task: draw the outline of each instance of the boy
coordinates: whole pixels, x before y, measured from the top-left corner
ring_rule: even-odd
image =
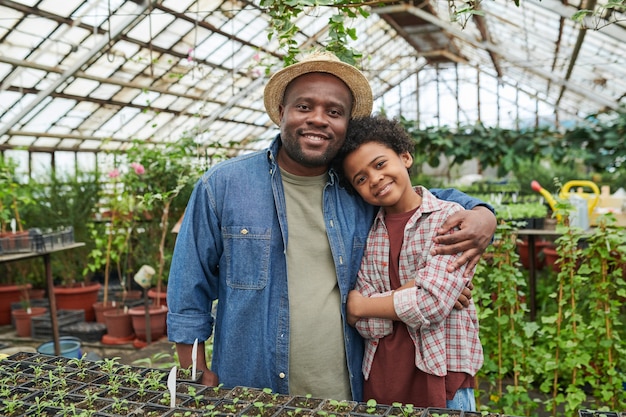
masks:
[[[436,231],[450,214],[463,209],[459,204],[436,199],[425,187],[411,185],[409,171],[412,162],[413,142],[398,121],[377,117],[353,119],[335,165],[346,188],[356,190],[365,201],[380,208],[369,234],[365,253],[358,276],[356,288],[349,293],[347,304],[348,322],[355,327],[366,340],[363,368],[365,379],[364,398],[387,404],[398,402],[417,406],[475,410],[474,376],[483,363],[483,353],[478,334],[478,322],[474,304],[463,310],[454,309],[455,300],[474,275],[463,277],[464,268],[449,273],[446,268],[463,254],[430,256]]]

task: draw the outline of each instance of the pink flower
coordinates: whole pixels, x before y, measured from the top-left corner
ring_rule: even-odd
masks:
[[[108,177],[111,178],[118,178],[120,175],[119,169],[115,168],[108,173]]]
[[[145,169],[143,165],[139,163],[135,162],[134,162],[130,164],[132,165],[131,166],[134,170],[137,175],[141,175],[145,173]]]

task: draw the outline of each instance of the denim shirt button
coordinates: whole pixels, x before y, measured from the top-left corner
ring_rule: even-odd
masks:
[[[284,375],[286,374],[282,372],[280,373],[279,374],[279,378],[284,379],[286,375]]]

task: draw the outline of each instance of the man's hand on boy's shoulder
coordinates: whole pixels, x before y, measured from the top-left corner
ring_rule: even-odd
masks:
[[[455,213],[446,219],[438,231],[438,235],[433,239],[438,245],[431,250],[431,255],[447,255],[464,252],[453,264],[449,266],[448,272],[451,272],[467,264],[464,274],[467,277],[472,271],[480,259],[482,254],[491,242],[497,226],[496,218],[492,211],[483,206],[477,206],[470,210],[463,210]]]

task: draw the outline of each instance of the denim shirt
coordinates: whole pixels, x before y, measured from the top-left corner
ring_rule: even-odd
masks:
[[[286,261],[288,230],[282,181],[276,160],[281,139],[277,136],[268,150],[247,154],[222,162],[206,172],[196,185],[189,201],[177,239],[168,280],[167,299],[168,306],[167,331],[169,340],[177,343],[192,344],[196,338],[201,342],[207,340],[214,332],[212,369],[225,387],[243,386],[269,388],[278,393],[289,393],[289,309]],[[346,323],[346,302],[348,291],[354,287],[367,237],[376,209],[340,187],[335,173],[331,171],[323,195],[323,208],[327,234],[331,249],[341,296],[345,346],[353,399],[362,400],[362,377],[363,341],[357,331]],[[445,199],[453,199],[468,209],[481,202],[453,190],[440,190],[435,193]],[[217,301],[215,319],[212,314],[213,303]]]

